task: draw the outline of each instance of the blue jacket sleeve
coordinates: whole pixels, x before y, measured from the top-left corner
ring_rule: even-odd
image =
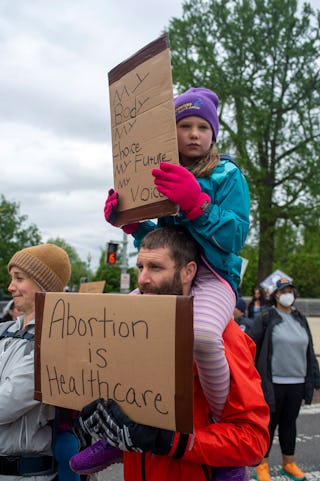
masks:
[[[205,213],[195,220],[188,223],[188,228],[191,233],[200,243],[204,249],[204,253],[206,256],[206,249],[210,249],[211,244],[225,252],[237,253],[244,245],[249,229],[250,199],[249,189],[246,180],[241,171],[237,166],[230,162],[221,162],[213,172],[209,179],[198,179],[200,185],[203,191],[207,193],[211,198],[211,204]]]

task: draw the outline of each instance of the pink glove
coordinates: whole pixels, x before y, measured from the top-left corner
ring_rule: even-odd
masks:
[[[123,231],[127,234],[132,234],[137,230],[139,226],[139,222],[135,223],[133,223],[124,225],[121,227]]]
[[[105,203],[104,210],[104,216],[106,221],[111,224],[114,225],[113,221],[114,221],[116,214],[116,213],[118,206],[118,200],[119,196],[117,192],[116,192],[112,189],[111,188],[108,192],[108,196]]]
[[[118,204],[119,194],[112,189],[110,189],[108,193],[108,197],[106,200],[104,208],[104,212],[105,220],[112,225],[114,225],[114,221],[116,216],[116,212],[118,207]],[[139,223],[131,223],[133,224],[129,224],[122,226],[123,231],[127,234],[131,234],[135,232],[139,226]]]
[[[184,211],[187,218],[193,220],[201,216],[208,207],[211,201],[209,195],[201,191],[201,188],[193,174],[180,165],[171,164],[166,162],[160,162],[160,169],[153,169],[152,174],[155,178],[154,183],[156,184],[158,191],[166,196],[171,201],[179,205],[180,209]]]

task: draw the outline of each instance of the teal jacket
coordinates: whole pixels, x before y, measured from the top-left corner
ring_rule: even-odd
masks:
[[[211,266],[236,290],[239,286],[242,261],[238,253],[245,243],[249,228],[250,196],[248,185],[245,178],[237,164],[227,155],[221,154],[220,162],[208,178],[197,178],[203,192],[207,193],[211,199],[211,204],[201,216],[194,220],[187,219],[181,210],[176,216],[167,216],[158,219],[157,223],[150,221],[142,222],[137,230],[133,233],[135,247],[139,248],[142,238],[150,231],[158,227],[174,225],[183,225],[197,241],[203,250],[203,254]]]

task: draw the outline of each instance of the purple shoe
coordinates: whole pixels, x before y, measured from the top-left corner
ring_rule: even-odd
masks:
[[[244,467],[232,467],[230,468],[216,468],[216,470],[215,481],[249,481],[250,477],[250,474],[248,468]]]
[[[110,446],[106,440],[101,440],[74,455],[70,458],[69,463],[71,470],[82,475],[86,475],[98,472],[116,463],[122,463],[123,459],[123,454],[121,450],[112,446]]]

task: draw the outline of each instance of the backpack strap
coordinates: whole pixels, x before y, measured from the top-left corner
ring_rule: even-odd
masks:
[[[28,332],[30,331],[26,328],[23,329],[15,332],[11,332],[7,330],[2,334],[1,338],[10,338],[24,339],[32,341],[34,340],[34,333]]]
[[[24,354],[24,355],[28,355],[34,348],[34,337],[35,337],[34,333],[30,332],[30,330],[31,326],[27,326],[23,329],[16,331],[12,332],[8,331],[9,327],[15,323],[15,321],[8,321],[0,324],[0,339],[7,338],[14,338],[18,339],[27,340],[31,342],[26,343]]]
[[[7,336],[4,336],[4,334],[10,326],[14,324],[16,322],[11,320],[9,321],[7,321],[0,323],[0,339]]]

